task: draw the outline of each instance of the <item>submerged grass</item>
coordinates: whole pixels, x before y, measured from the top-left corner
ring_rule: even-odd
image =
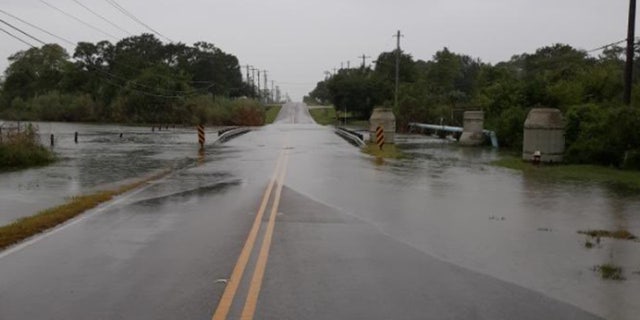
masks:
[[[10,224],[0,227],[0,250],[15,244],[37,234],[52,228],[79,215],[88,210],[94,208],[100,204],[108,201],[119,195],[139,187],[148,182],[163,177],[171,171],[167,170],[160,173],[120,187],[114,190],[96,192],[92,194],[73,197],[66,203],[56,207],[46,209],[32,216],[20,219]]]
[[[281,109],[281,105],[269,105],[271,106],[267,106],[265,114],[265,125],[273,123]]]
[[[371,143],[367,143],[365,147],[362,148],[362,152],[366,153],[379,158],[394,159],[401,159],[406,157],[406,154],[399,148],[394,144],[388,144],[384,145],[382,150],[375,144]]]
[[[623,271],[621,267],[613,265],[614,264],[605,264],[594,267],[594,270],[601,274],[602,279],[611,280],[625,280],[624,276],[623,275]]]
[[[618,230],[614,231],[602,230],[582,230],[577,233],[587,235],[594,238],[609,238],[627,240],[634,240],[638,238],[634,235],[626,230]]]
[[[640,192],[640,172],[636,171],[630,171],[594,165],[544,165],[536,166],[528,162],[523,161],[516,157],[509,156],[491,163],[494,165],[521,171],[527,174],[560,180],[580,180],[619,186],[638,192]]]

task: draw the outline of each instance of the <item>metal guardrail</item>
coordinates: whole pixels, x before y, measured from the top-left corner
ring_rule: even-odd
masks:
[[[218,136],[222,136],[225,133],[232,130],[238,129],[240,127],[235,126],[234,127],[230,127],[219,130],[218,131]]]
[[[251,131],[252,130],[251,128],[241,127],[233,127],[231,128],[226,128],[219,131],[217,132],[219,133],[218,140],[215,142],[225,142],[230,140],[231,139],[247,133]]]
[[[363,135],[352,130],[347,129],[342,127],[337,127],[334,132],[352,144],[358,147],[362,147],[365,146]]]

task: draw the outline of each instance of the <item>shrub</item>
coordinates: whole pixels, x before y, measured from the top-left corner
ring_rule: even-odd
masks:
[[[507,109],[503,110],[499,117],[491,122],[488,127],[493,129],[497,135],[501,146],[502,146],[514,149],[521,149],[523,137],[524,123],[527,114],[525,109],[517,106],[514,106]]]
[[[38,139],[37,130],[29,124],[26,130],[18,133],[4,133],[0,142],[0,170],[27,167],[32,166],[43,165],[54,161],[54,156],[52,152],[41,145]]]

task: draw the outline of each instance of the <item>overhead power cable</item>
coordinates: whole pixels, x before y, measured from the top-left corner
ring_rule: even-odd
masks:
[[[213,84],[205,88],[191,90],[185,91],[187,90],[176,90],[159,88],[138,83],[135,81],[124,78],[114,74],[107,71],[102,70],[98,68],[90,68],[102,73],[114,79],[126,82],[139,87],[144,88],[155,90],[160,90],[179,95],[180,94],[192,94],[196,92],[202,91],[203,92],[213,87],[215,85]],[[175,78],[171,78],[171,80],[176,80]]]
[[[17,36],[12,34],[4,29],[0,27],[0,31],[1,31],[5,33],[15,39],[33,48],[35,46],[22,39]]]
[[[76,3],[91,13],[109,24],[114,27],[122,31],[131,36],[133,34],[132,33],[119,26],[108,19],[102,15],[96,12],[90,8],[79,1],[77,0],[72,0]]]
[[[69,40],[56,35],[46,30],[35,25],[16,16],[1,9],[0,8],[0,12],[8,16],[25,24],[31,27],[49,35],[70,45],[76,45],[75,43]]]
[[[174,41],[154,29],[145,23],[134,15],[119,4],[114,0],[104,0],[108,3],[122,13],[134,21],[147,29],[157,35],[169,41],[170,42],[174,42]]]
[[[96,27],[89,23],[76,17],[77,16],[72,15],[61,9],[51,4],[44,0],[38,0],[47,6],[63,14],[92,29],[112,38],[117,40],[119,38],[115,36],[97,27]]]
[[[590,53],[591,52],[599,51],[610,47],[615,46],[619,44],[627,41],[626,39],[622,39],[624,40],[617,41],[600,47],[586,51]]]
[[[44,45],[46,44],[45,42],[29,34],[24,31],[5,21],[1,19],[0,18],[0,23],[2,23],[21,33],[26,36]]]
[[[118,83],[114,82],[109,79],[105,78],[102,79],[105,79],[107,83],[120,88],[123,89],[128,90],[145,95],[159,98],[172,99],[176,99],[189,97],[198,95],[199,93],[200,92],[195,91],[191,93],[182,95],[172,95],[158,94],[150,92],[144,90],[140,90],[135,88],[131,88]]]
[[[48,31],[47,30],[18,17],[1,9],[0,8],[0,12],[29,26],[45,33],[70,45],[75,46],[75,43],[67,39],[55,34]],[[139,71],[139,69],[120,62],[111,61],[108,63],[115,65],[121,66],[134,71]],[[209,81],[199,81],[189,80],[188,83],[197,84],[212,84],[215,82]],[[158,74],[157,77],[173,80],[177,79],[174,77],[163,75]],[[17,38],[20,41],[33,47],[33,45],[24,41],[23,39]],[[41,40],[35,40],[37,41],[44,44]],[[19,31],[24,34],[28,34],[20,30]],[[12,37],[16,38],[14,35],[10,34]],[[32,37],[34,39],[38,38]],[[31,37],[30,35],[27,36]]]

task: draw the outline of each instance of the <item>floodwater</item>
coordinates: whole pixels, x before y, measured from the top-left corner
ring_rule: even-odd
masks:
[[[586,237],[576,232],[589,229],[625,229],[640,236],[640,195],[608,186],[578,181],[551,181],[507,169],[493,167],[489,163],[501,156],[495,149],[459,147],[451,142],[421,135],[399,135],[397,143],[410,156],[406,159],[381,161],[362,153],[339,138],[328,128],[309,123],[307,109],[289,108],[280,113],[275,125],[262,128],[228,142],[208,155],[207,165],[233,172],[234,179],[251,179],[249,172],[257,172],[266,156],[276,154],[284,142],[290,155],[286,188],[373,226],[382,234],[438,259],[538,292],[608,319],[636,319],[640,311],[640,242],[606,239],[589,250],[584,246]],[[177,168],[192,166],[198,155],[194,129],[174,129],[152,132],[150,128],[101,125],[41,123],[40,128],[44,143],[48,143],[48,135],[52,130],[57,138],[54,149],[62,160],[51,166],[0,174],[0,224],[64,201],[65,197],[100,188],[124,179],[143,175],[169,166]],[[602,280],[592,268],[608,263],[623,267],[624,281]],[[193,182],[178,175],[170,179],[176,190],[188,189],[179,186]],[[72,137],[75,131],[80,132],[80,142],[75,144]]]
[[[592,249],[585,248],[586,237],[576,233],[580,230],[597,229],[615,230],[624,229],[640,236],[640,195],[612,187],[578,181],[549,181],[536,176],[528,176],[513,170],[490,166],[490,162],[500,157],[494,149],[460,147],[444,140],[419,135],[398,135],[398,145],[410,155],[409,159],[378,161],[355,150],[336,153],[333,158],[324,158],[311,154],[296,162],[315,169],[314,176],[322,177],[322,183],[307,183],[302,166],[289,178],[289,185],[298,191],[367,221],[389,236],[445,261],[541,292],[609,319],[636,319],[640,309],[640,242],[606,239]],[[626,281],[601,280],[593,267],[608,263],[622,267]]]
[[[33,122],[38,129],[42,144],[50,148],[50,135],[54,134],[54,144],[52,148],[59,160],[50,166],[0,173],[0,225],[9,223],[18,218],[31,215],[43,209],[64,203],[70,197],[104,189],[110,189],[119,184],[171,167],[180,167],[192,163],[197,157],[197,138],[194,128],[164,128],[160,131],[145,127],[137,127],[117,125],[107,125]],[[206,133],[210,137],[218,136],[214,128],[209,128]],[[74,142],[74,132],[79,132],[78,144]]]

